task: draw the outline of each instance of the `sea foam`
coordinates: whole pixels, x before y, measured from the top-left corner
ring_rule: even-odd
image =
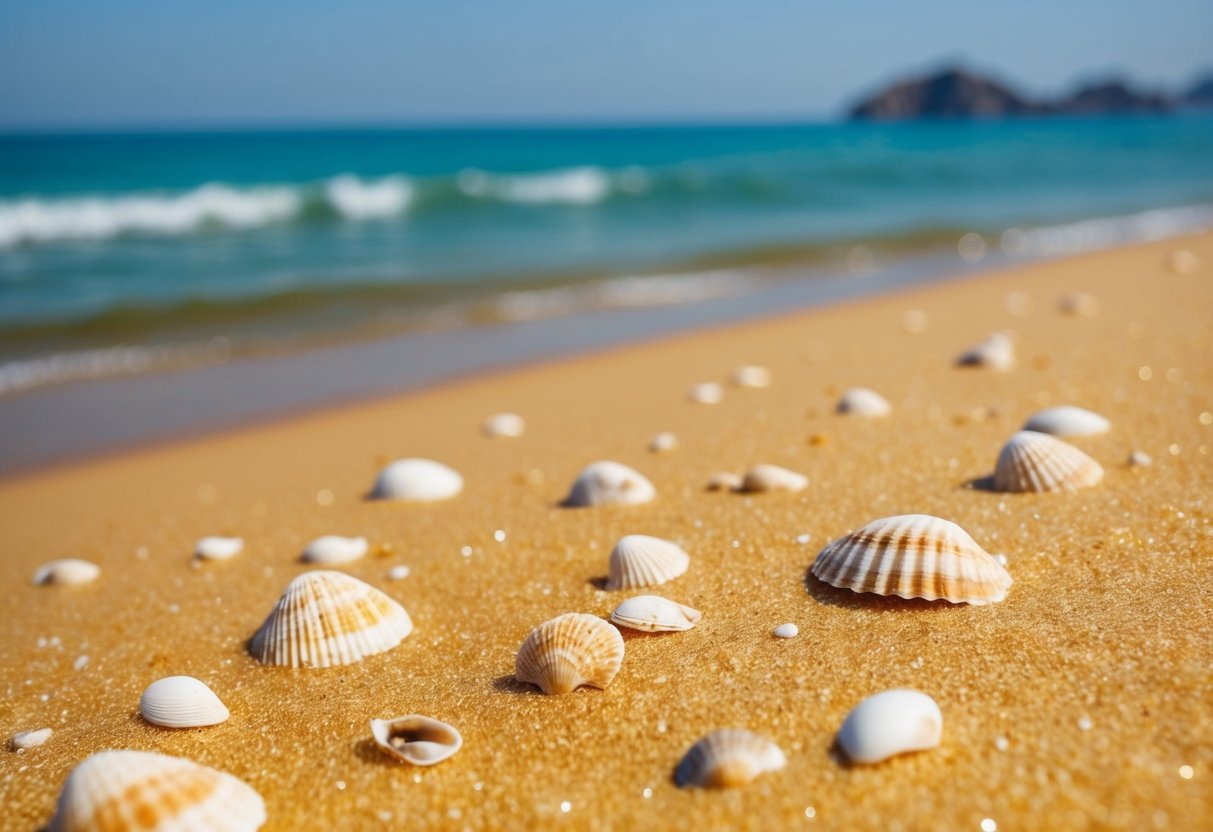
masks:
[[[524,174],[496,174],[473,168],[465,169],[456,176],[456,185],[460,192],[469,197],[494,199],[519,204],[562,204],[585,205],[601,202],[609,196],[612,190],[611,176],[599,167],[587,166],[567,169]],[[631,189],[636,189],[638,181],[633,171],[624,182]]]

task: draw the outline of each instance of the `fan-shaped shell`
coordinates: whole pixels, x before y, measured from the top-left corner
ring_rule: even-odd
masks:
[[[875,694],[862,701],[847,716],[838,734],[837,740],[840,748],[852,762],[863,764],[877,763],[895,755],[937,747],[940,743],[943,722],[941,712],[935,701],[925,693],[907,689],[894,689]]]
[[[1041,410],[1031,416],[1021,430],[1050,434],[1056,436],[1075,436],[1098,435],[1107,432],[1110,428],[1109,420],[1095,412],[1071,405],[1066,405]]]
[[[888,517],[871,522],[859,530],[831,543],[820,552],[811,568],[812,574],[830,585],[859,592],[981,605],[1003,600],[1011,586],[1012,578],[999,562],[984,550],[959,525],[937,517],[917,514]]]
[[[764,492],[797,492],[807,487],[809,481],[807,477],[801,474],[782,467],[770,464],[759,464],[754,466],[746,472],[739,490],[745,492],[757,493]]]
[[[525,420],[518,414],[506,412],[491,415],[482,422],[482,432],[487,436],[493,438],[519,438],[525,433]]]
[[[743,476],[729,472],[718,472],[711,475],[709,479],[706,487],[708,491],[735,490],[740,490],[743,483]]]
[[[214,692],[202,681],[190,676],[170,676],[153,682],[143,693],[140,700],[140,713],[147,722],[163,727],[176,728],[190,728],[216,725],[226,721],[231,713]]]
[[[68,586],[85,584],[94,580],[100,575],[100,566],[85,560],[73,558],[66,558],[49,561],[41,566],[36,572],[33,578],[34,583],[40,585],[57,585]]]
[[[363,537],[345,537],[337,535],[326,535],[313,540],[306,548],[301,557],[302,562],[326,565],[334,565],[352,562],[365,556],[369,547],[367,539]]]
[[[764,388],[770,386],[772,379],[772,373],[768,368],[756,365],[747,365],[736,368],[730,378],[734,386],[746,388]]]
[[[706,736],[693,745],[680,762],[675,771],[675,782],[680,787],[692,786],[717,789],[743,786],[762,773],[779,770],[786,765],[786,757],[777,745],[764,737],[744,729],[731,728],[716,731]]]
[[[969,366],[984,367],[998,371],[1004,371],[1012,369],[1015,365],[1015,353],[1013,341],[1004,333],[997,332],[991,334],[978,344],[961,354],[956,361],[959,366]]]
[[[444,500],[458,495],[463,490],[463,478],[458,472],[443,464],[429,459],[407,458],[394,461],[385,467],[378,476],[371,497],[378,499],[420,502]]]
[[[651,482],[641,474],[628,466],[612,461],[597,461],[584,468],[572,485],[564,504],[573,507],[582,507],[608,505],[629,505],[647,503],[655,497],[656,490]]]
[[[659,453],[669,452],[677,449],[679,445],[677,437],[674,433],[666,431],[655,435],[648,443],[648,449],[650,452]]]
[[[149,752],[118,750],[99,752],[88,757],[71,772],[61,792],[50,832],[115,832],[135,829],[162,832],[196,832],[201,829],[219,832],[241,832],[259,829],[266,821],[264,802],[255,790],[234,776],[179,758]]]
[[[319,570],[304,573],[292,581],[265,622],[252,638],[249,651],[260,662],[279,666],[319,668],[352,664],[368,656],[384,652],[394,647],[412,632],[412,622],[402,606],[374,587],[344,573]]]
[[[418,766],[430,766],[446,760],[460,750],[464,741],[459,731],[449,724],[422,715],[409,715],[387,720],[371,720],[370,725],[374,741],[384,752],[402,761]]]
[[[616,625],[646,632],[671,632],[690,630],[702,617],[702,613],[688,606],[680,604],[658,596],[642,595],[628,599],[617,606],[610,616],[610,621]]]
[[[889,415],[892,409],[889,403],[883,396],[869,389],[856,387],[847,390],[840,398],[836,406],[836,411],[841,414],[847,414],[867,418],[881,418]]]
[[[688,397],[691,402],[702,404],[716,404],[722,401],[724,396],[724,391],[720,384],[713,382],[707,382],[693,385],[688,392]]]
[[[516,655],[515,676],[519,681],[535,685],[545,694],[551,695],[568,693],[583,685],[605,689],[617,674],[624,656],[624,642],[619,632],[604,620],[588,614],[567,613],[542,624],[528,635]]]
[[[655,537],[634,534],[622,537],[612,550],[609,560],[609,574],[606,588],[610,590],[638,588],[663,584],[685,573],[690,565],[690,556],[675,543]]]
[[[196,543],[194,553],[195,557],[201,560],[227,560],[237,555],[243,550],[244,542],[241,537],[208,536],[201,539]]]
[[[1071,491],[1096,484],[1102,479],[1103,469],[1096,461],[1077,448],[1046,434],[1029,431],[1020,431],[1010,438],[999,454],[994,475],[994,490],[1005,492],[1038,492]]]

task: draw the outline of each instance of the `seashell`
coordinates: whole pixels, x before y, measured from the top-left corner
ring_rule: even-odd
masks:
[[[515,675],[518,681],[535,685],[545,694],[552,695],[568,693],[583,685],[605,689],[617,674],[624,656],[624,643],[619,631],[602,619],[582,613],[567,613],[542,624],[531,632],[523,642],[516,656]]]
[[[1167,258],[1167,267],[1173,274],[1180,275],[1188,275],[1193,273],[1198,269],[1200,262],[1199,258],[1189,250],[1181,249],[1170,252]]]
[[[645,535],[631,534],[621,538],[610,553],[608,582],[605,587],[609,590],[627,589],[661,585],[685,573],[689,567],[690,557],[683,549],[673,542]]]
[[[202,681],[190,676],[170,676],[152,683],[143,693],[140,700],[140,713],[146,721],[155,725],[171,728],[190,728],[216,725],[226,721],[230,715],[229,710],[212,690]]]
[[[203,560],[227,560],[237,555],[243,550],[244,542],[242,538],[236,537],[210,536],[201,539],[195,544],[194,557]]]
[[[717,789],[739,787],[748,783],[760,774],[781,769],[786,765],[786,757],[777,745],[764,737],[744,729],[731,728],[715,731],[695,743],[682,759],[675,770],[675,782],[680,787],[692,786]]]
[[[395,581],[402,580],[408,577],[411,570],[407,565],[400,564],[389,569],[387,575],[388,579]]]
[[[772,381],[771,371],[766,367],[755,365],[745,365],[734,370],[731,377],[731,381],[734,386],[746,388],[764,388],[770,386]]]
[[[1143,467],[1151,465],[1153,461],[1150,455],[1141,451],[1133,451],[1129,456],[1126,464],[1132,467]]]
[[[720,384],[712,382],[707,382],[694,385],[689,389],[688,396],[689,400],[695,403],[704,404],[715,404],[719,403],[723,400],[724,392]]]
[[[837,413],[869,418],[878,418],[888,416],[892,409],[888,401],[881,395],[867,388],[851,388],[842,395],[836,406]]]
[[[1003,600],[1012,583],[1011,577],[999,562],[984,550],[959,526],[949,521],[929,515],[913,514],[878,519],[825,547],[818,555],[811,568],[811,574],[834,587],[884,595],[982,605]]]
[[[17,732],[11,737],[9,742],[11,747],[15,750],[22,751],[37,747],[43,744],[50,738],[53,733],[52,729],[48,727],[34,730]]]
[[[654,436],[648,443],[648,450],[655,453],[660,453],[672,451],[678,448],[679,444],[677,437],[671,432],[663,432]]]
[[[853,708],[844,721],[837,737],[838,746],[853,763],[866,764],[877,763],[896,755],[938,747],[942,731],[942,715],[936,702],[925,693],[907,689],[892,689],[870,696]]]
[[[745,475],[739,490],[745,492],[757,493],[762,492],[797,492],[807,487],[809,481],[806,476],[782,467],[769,464],[760,464],[752,467]]]
[[[192,830],[212,830],[216,832],[241,832],[259,829],[266,821],[265,803],[255,790],[234,776],[184,759],[151,752],[114,750],[95,753],[76,766],[67,779],[60,794],[49,832],[98,832],[102,830],[156,830],[160,832],[188,832]]]
[[[1082,436],[1103,434],[1110,429],[1110,422],[1104,417],[1091,411],[1070,405],[1044,409],[1032,415],[1021,429],[1059,436]]]
[[[462,735],[453,726],[428,717],[417,715],[408,715],[388,720],[371,720],[370,725],[374,741],[383,751],[400,760],[418,766],[429,766],[444,761],[459,751],[463,743]]]
[[[983,341],[961,354],[956,361],[959,366],[968,366],[983,367],[998,371],[1006,371],[1011,369],[1015,366],[1014,343],[1007,334],[995,332],[986,337]]]
[[[319,668],[352,664],[368,656],[384,652],[394,647],[413,630],[412,622],[402,606],[374,587],[341,572],[318,570],[304,573],[291,581],[275,608],[251,640],[250,653],[261,663],[282,666]]]
[[[711,475],[709,479],[706,487],[708,491],[735,490],[740,490],[743,483],[743,476],[729,472],[718,472]]]
[[[337,535],[326,535],[313,540],[306,548],[301,557],[302,561],[308,563],[334,565],[347,563],[364,557],[369,549],[368,540],[364,537],[345,537]]]
[[[73,558],[66,558],[49,561],[39,568],[33,578],[33,582],[38,585],[57,585],[68,586],[85,584],[94,580],[100,575],[100,566],[85,560]]]
[[[702,613],[690,607],[654,595],[642,595],[628,599],[617,606],[610,616],[610,621],[619,626],[646,632],[670,632],[690,630],[702,617]]]
[[[525,433],[525,420],[516,413],[503,412],[492,415],[486,418],[482,424],[481,428],[484,435],[493,438],[519,438]]]
[[[458,472],[438,462],[429,459],[407,458],[392,462],[380,472],[371,495],[374,499],[394,500],[418,502],[445,500],[457,495],[463,490],[463,478]]]
[[[1081,317],[1092,318],[1097,316],[1099,312],[1099,303],[1097,299],[1089,294],[1078,292],[1071,292],[1060,296],[1058,303],[1059,309],[1062,313]]]
[[[1050,435],[1026,430],[1014,434],[1000,452],[994,473],[993,484],[995,490],[1003,492],[1038,492],[1071,491],[1096,484],[1102,479],[1103,469],[1098,463],[1082,451]]]
[[[641,474],[628,466],[612,461],[597,461],[585,467],[574,482],[564,502],[565,506],[578,507],[609,505],[630,505],[647,503],[655,497],[656,491],[651,482]]]
[[[788,639],[796,637],[799,633],[799,629],[797,625],[793,623],[786,623],[777,626],[773,629],[772,633],[775,637],[783,639]]]

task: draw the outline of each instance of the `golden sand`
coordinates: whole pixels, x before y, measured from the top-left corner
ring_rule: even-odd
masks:
[[[655,829],[984,829],[1089,829],[1208,828],[1213,810],[1213,241],[1208,236],[1011,269],[982,279],[678,337],[0,482],[4,636],[0,640],[3,735],[50,725],[56,733],[38,749],[0,752],[0,827],[27,830],[49,821],[62,780],[89,753],[110,747],[155,750],[209,764],[246,780],[266,798],[270,829],[407,828]],[[565,611],[607,615],[624,596],[599,589],[612,543],[628,532],[672,538],[693,556],[689,572],[655,591],[704,612],[694,630],[654,636],[627,632],[623,668],[609,688],[547,698],[513,680],[514,652],[532,627]],[[398,648],[346,668],[295,671],[258,665],[245,647],[290,579],[307,568],[297,560],[308,540],[328,534],[367,535],[376,551],[343,569],[382,588],[406,607],[417,628]],[[862,596],[820,585],[806,570],[825,543],[877,517],[917,511],[955,520],[989,551],[1005,553],[1015,582],[1006,601],[984,608]],[[1039,407],[1075,403],[1111,418],[1109,434],[1073,441],[1106,466],[1101,485],[1069,495],[1003,495],[967,486],[990,472],[1001,444]],[[945,719],[942,747],[866,768],[842,765],[830,749],[845,714],[864,697],[890,687],[916,687],[937,699]],[[788,766],[727,794],[677,789],[671,779],[678,760],[705,733],[735,725],[773,738],[787,754]],[[233,712],[216,728],[170,732],[138,718],[139,693],[157,677],[188,673],[209,683]],[[371,744],[369,719],[421,713],[456,725],[466,743],[454,758],[427,770],[401,766]],[[468,486],[454,501],[418,506],[364,500],[379,467],[403,455],[436,458],[462,471]],[[579,469],[600,457],[634,465],[656,483],[659,498],[648,506],[573,510],[557,506]],[[765,461],[806,473],[811,485],[801,493],[742,495],[704,490],[710,474]],[[996,328],[1015,331],[1021,363],[1007,374],[953,367],[954,356]],[[690,404],[687,389],[750,362],[771,367],[775,383],[768,389],[729,388],[721,405]],[[33,587],[30,578],[41,562],[70,555],[97,561],[104,573],[88,587]],[[874,388],[893,404],[890,418],[865,421],[834,414],[836,396],[853,385]],[[227,562],[191,564],[194,541],[211,533],[245,537],[245,552]],[[525,416],[529,430],[519,440],[487,439],[479,430],[483,417],[506,409]],[[1078,290],[1099,300],[1096,318],[1062,315],[1057,298]],[[1183,245],[1200,255],[1201,267],[1188,276],[1165,270],[1166,253]],[[668,429],[680,440],[673,453],[648,453],[647,440]],[[911,335],[902,321],[908,309],[925,311],[925,330]],[[1132,450],[1150,453],[1153,466],[1127,467]],[[797,638],[772,638],[773,626],[797,623]],[[386,579],[394,564],[412,568],[404,581]]]

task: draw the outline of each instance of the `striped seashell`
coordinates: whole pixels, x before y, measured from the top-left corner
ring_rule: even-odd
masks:
[[[1059,298],[1058,305],[1060,311],[1065,314],[1081,317],[1092,318],[1097,316],[1099,312],[1099,302],[1095,297],[1089,294],[1080,292],[1071,292],[1063,295]]]
[[[36,571],[32,581],[38,585],[51,585],[70,586],[86,584],[96,579],[101,571],[99,566],[89,561],[73,558],[50,560]]]
[[[907,689],[894,689],[875,694],[862,701],[847,716],[837,736],[838,746],[853,763],[864,764],[877,763],[896,755],[933,748],[940,744],[943,722],[941,712],[936,702],[925,693]]]
[[[527,636],[516,655],[515,676],[518,681],[535,685],[545,694],[552,695],[568,693],[583,685],[605,689],[615,677],[621,665],[624,653],[624,643],[619,631],[602,619],[582,613],[567,613],[540,625]]]
[[[366,657],[390,650],[411,633],[414,626],[402,606],[374,587],[341,572],[318,570],[301,574],[291,582],[267,619],[251,640],[250,652],[260,663],[282,666],[320,668],[352,664]]]
[[[634,534],[625,536],[618,541],[610,554],[608,579],[606,587],[609,591],[661,585],[685,573],[690,565],[690,556],[675,543],[651,536]]]
[[[200,829],[215,832],[242,832],[259,829],[266,821],[265,803],[255,790],[234,776],[184,759],[151,752],[115,750],[92,754],[72,770],[60,794],[49,832],[100,832],[137,829],[161,832],[195,832]]]
[[[1071,491],[1097,484],[1102,479],[1103,469],[1096,461],[1077,448],[1049,435],[1027,430],[1014,434],[1000,452],[996,465],[993,484],[995,490],[1003,492],[1038,492]]]
[[[394,461],[385,467],[378,476],[371,495],[375,499],[423,502],[445,500],[457,495],[463,490],[463,478],[458,472],[443,464],[429,459],[407,458]]]
[[[675,450],[680,446],[676,435],[669,431],[656,434],[648,443],[648,451],[655,453],[663,453]]]
[[[610,616],[610,621],[619,626],[646,632],[672,632],[690,630],[702,617],[702,613],[688,606],[680,604],[658,596],[642,595],[628,599],[617,606]]]
[[[53,735],[53,729],[48,727],[34,730],[17,732],[10,738],[9,743],[12,748],[17,751],[25,751],[42,745]]]
[[[525,420],[516,413],[504,412],[491,415],[484,420],[481,427],[483,434],[491,438],[519,438],[525,433]]]
[[[887,416],[891,413],[892,409],[889,403],[883,396],[867,388],[851,388],[844,393],[836,404],[836,413],[868,418],[879,418]]]
[[[811,573],[824,582],[839,588],[882,595],[983,605],[1003,600],[1012,583],[1011,577],[999,562],[984,550],[959,525],[934,516],[915,514],[879,519],[825,547],[818,555],[811,568]]]
[[[628,466],[612,461],[597,461],[584,468],[572,485],[563,505],[574,507],[584,507],[608,505],[630,505],[647,503],[656,496],[656,490],[651,482],[641,474]]]
[[[806,476],[779,466],[768,464],[760,464],[754,466],[745,474],[741,486],[738,490],[751,493],[774,492],[795,492],[800,491],[807,487],[809,481]]]
[[[337,535],[326,535],[313,540],[302,553],[301,560],[306,563],[326,565],[337,565],[352,562],[365,556],[369,548],[366,537],[345,537]]]
[[[1003,333],[996,332],[991,334],[978,344],[961,354],[957,360],[957,365],[989,368],[996,371],[1007,371],[1016,366],[1014,344],[1010,337]]]
[[[772,373],[768,368],[756,365],[745,365],[734,370],[731,377],[731,381],[734,386],[745,388],[764,388],[770,386],[772,382]]]
[[[1066,405],[1041,410],[1031,416],[1021,429],[1027,431],[1050,434],[1056,436],[1081,436],[1105,434],[1110,428],[1110,422],[1104,417],[1091,411],[1073,405]]]
[[[199,560],[226,560],[234,557],[244,549],[244,540],[239,537],[209,536],[201,539],[195,544],[194,555]]]
[[[730,728],[715,731],[695,743],[682,759],[675,770],[675,782],[680,787],[696,787],[718,789],[744,786],[760,774],[781,769],[786,765],[786,757],[777,745],[764,737],[744,729]]]
[[[434,765],[451,757],[462,748],[463,740],[459,731],[449,724],[428,717],[417,715],[408,715],[387,720],[370,720],[370,726],[374,741],[384,752],[402,761],[418,766]]]
[[[720,384],[713,382],[708,382],[693,385],[688,392],[688,399],[692,402],[700,404],[716,404],[722,402],[724,395],[724,391]]]
[[[729,472],[718,472],[711,475],[705,488],[709,491],[720,491],[727,490],[732,491],[741,489],[743,482],[743,476]]]
[[[190,676],[170,676],[152,683],[143,693],[140,700],[140,713],[147,722],[163,727],[174,728],[191,728],[217,725],[227,720],[231,713],[214,692],[202,681]]]

